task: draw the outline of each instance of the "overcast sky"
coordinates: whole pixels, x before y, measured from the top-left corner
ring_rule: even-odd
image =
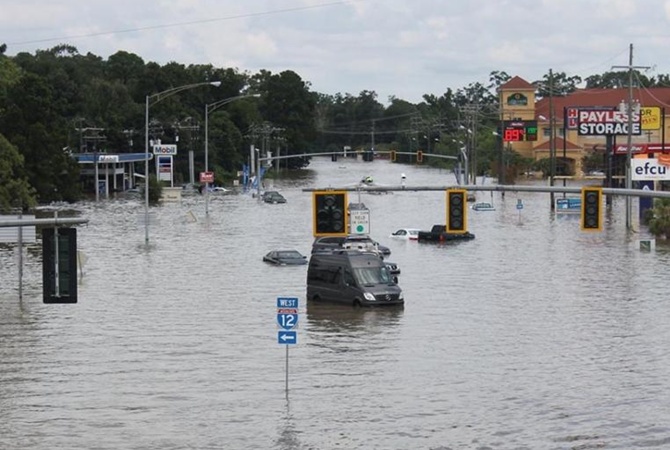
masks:
[[[424,94],[443,95],[449,87],[454,91],[477,81],[486,85],[491,71],[504,71],[531,81],[539,79],[550,70],[583,77],[611,70],[613,66],[628,66],[629,44],[634,46],[634,65],[651,66],[646,75],[670,74],[670,0],[247,0],[2,0],[0,7],[0,43],[8,44],[7,55],[47,49],[63,43],[75,46],[81,54],[92,53],[105,59],[121,49],[139,55],[145,62],[193,64],[209,64],[224,68],[233,67],[253,74],[264,68],[274,73],[292,69],[318,93],[358,95],[362,90],[375,91],[380,102],[387,104],[391,95],[417,104]]]

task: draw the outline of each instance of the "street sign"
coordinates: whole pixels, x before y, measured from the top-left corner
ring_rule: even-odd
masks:
[[[200,182],[203,183],[213,183],[214,181],[214,173],[210,171],[206,172],[200,172]]]
[[[295,331],[290,331],[282,330],[278,332],[278,343],[280,344],[284,344],[288,345],[297,343],[297,332]]]
[[[278,313],[277,316],[277,321],[280,327],[286,330],[290,330],[296,327],[298,322],[298,314],[288,314]]]
[[[520,210],[523,209],[523,204],[522,199],[517,199],[516,209]]]
[[[366,209],[367,210],[349,210],[350,217],[349,219],[351,234],[370,234],[370,211]]]
[[[557,198],[555,201],[555,209],[557,213],[581,213],[581,197],[567,197],[565,198]]]
[[[277,308],[292,308],[297,309],[298,307],[298,298],[294,297],[278,297],[277,300]]]

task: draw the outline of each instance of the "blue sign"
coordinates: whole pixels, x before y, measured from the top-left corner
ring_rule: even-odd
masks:
[[[277,308],[298,308],[298,298],[292,297],[278,297],[277,300]]]
[[[561,213],[566,212],[572,212],[577,213],[581,212],[581,197],[568,197],[566,198],[560,198],[556,199],[556,211]]]
[[[278,332],[278,343],[280,344],[284,344],[288,345],[297,343],[297,332],[295,331],[287,331],[283,330]]]
[[[290,314],[281,313],[277,315],[277,321],[280,327],[286,330],[290,330],[296,327],[298,322],[298,314],[294,314],[290,313]]]
[[[520,210],[523,209],[523,204],[521,199],[518,199],[517,202],[516,209]]]

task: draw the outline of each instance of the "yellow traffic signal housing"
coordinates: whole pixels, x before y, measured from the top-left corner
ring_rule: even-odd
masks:
[[[417,163],[422,163],[423,161],[423,152],[420,150],[419,149],[416,153],[416,157]]]
[[[584,231],[602,231],[603,223],[603,212],[602,191],[601,187],[589,186],[591,187],[583,187],[581,197],[581,229]]]
[[[346,191],[317,191],[313,193],[313,234],[315,237],[324,236],[344,236],[348,234],[348,204]]]
[[[393,162],[397,161],[396,160],[396,152],[395,150],[391,150],[390,155],[390,160]]]
[[[451,233],[462,234],[467,233],[467,191],[463,189],[448,189],[446,192],[447,207],[446,222],[446,229],[447,233]]]

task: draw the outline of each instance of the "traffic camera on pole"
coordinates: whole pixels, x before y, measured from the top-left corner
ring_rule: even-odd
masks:
[[[347,191],[318,191],[313,193],[313,233],[315,237],[324,236],[344,236],[348,234]]]
[[[584,231],[602,231],[603,223],[603,214],[602,187],[582,187],[581,204],[581,229]]]
[[[446,232],[451,233],[462,234],[467,233],[467,191],[463,189],[450,189],[446,191],[447,203]]]

